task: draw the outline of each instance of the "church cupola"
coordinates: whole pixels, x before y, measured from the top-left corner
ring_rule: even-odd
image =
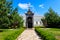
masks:
[[[29,8],[26,14],[27,15],[34,15],[34,13],[31,13],[33,12],[29,9],[31,8]]]
[[[26,14],[25,12],[26,18],[26,27],[28,28],[32,28],[33,26],[33,17],[34,13],[32,13],[32,10],[31,12],[30,7],[27,12]]]

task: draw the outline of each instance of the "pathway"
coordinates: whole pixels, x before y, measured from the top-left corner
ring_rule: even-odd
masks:
[[[27,29],[16,39],[19,40],[41,40],[41,37],[38,36],[34,30],[35,29]]]

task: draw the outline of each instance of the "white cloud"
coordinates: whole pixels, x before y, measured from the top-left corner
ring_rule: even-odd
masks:
[[[28,9],[28,7],[34,7],[29,3],[30,4],[24,3],[19,3],[18,6],[22,9]]]
[[[27,11],[29,6],[31,10],[35,15],[39,13],[38,12],[34,6],[34,4],[33,6],[30,2],[29,4],[27,3],[19,3],[18,6],[22,9],[24,10],[27,9]],[[25,13],[26,13],[26,12],[25,11]]]
[[[44,8],[44,4],[40,4],[39,6],[40,8]]]

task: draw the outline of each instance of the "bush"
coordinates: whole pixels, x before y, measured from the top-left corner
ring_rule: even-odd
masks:
[[[39,35],[40,36],[44,39],[42,40],[56,40],[55,36],[50,32],[47,31],[40,28],[37,29],[37,27],[35,30]]]
[[[14,29],[16,30],[14,31],[6,37],[5,36],[5,40],[15,40],[18,36],[19,35],[24,31],[24,28],[20,28],[18,31],[18,29]]]
[[[45,28],[45,26],[36,26],[33,28]]]

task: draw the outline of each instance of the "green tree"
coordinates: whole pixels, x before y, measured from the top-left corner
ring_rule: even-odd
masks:
[[[46,13],[45,13],[44,17],[45,15],[45,19],[44,19],[47,23],[48,27],[58,27],[60,20],[59,22],[60,19],[57,13],[55,11],[54,12],[52,8],[49,8],[48,12]]]
[[[22,17],[18,14],[18,10],[19,9],[15,8],[10,16],[10,18],[9,18],[11,23],[10,26],[12,28],[18,28],[23,26],[23,21]]]
[[[13,28],[17,27],[17,28],[21,26],[23,26],[23,20],[21,16],[19,16],[18,11],[18,9],[16,7],[13,11],[12,5],[12,1],[8,0],[10,1],[4,0],[0,0],[0,28],[11,28],[15,27]]]
[[[11,3],[6,1],[7,0],[0,0],[0,28],[7,28],[9,23],[9,21],[8,14],[10,10],[8,6],[10,6]]]

